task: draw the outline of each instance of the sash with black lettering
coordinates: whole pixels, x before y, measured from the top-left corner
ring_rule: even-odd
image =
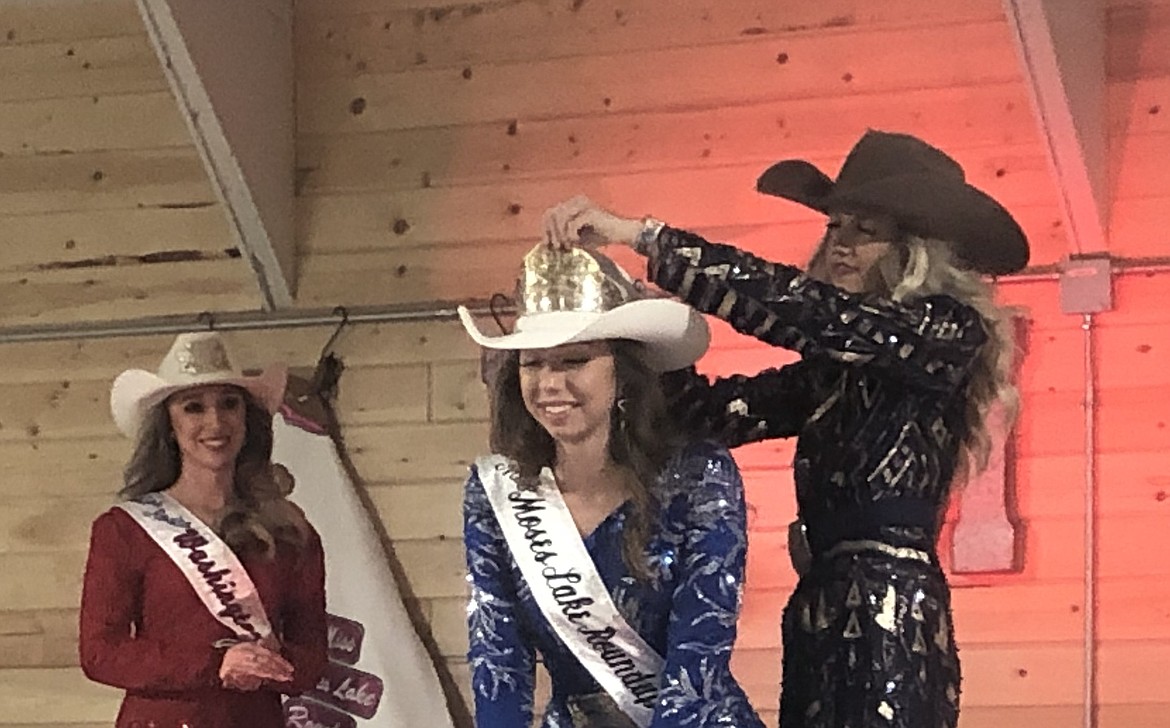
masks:
[[[519,488],[511,463],[499,455],[476,460],[479,477],[516,562],[536,602],[559,637],[624,713],[643,728],[651,723],[664,665],[662,657],[623,619],[597,571],[549,469],[543,469],[536,490]]]
[[[117,505],[131,516],[179,568],[207,609],[216,619],[234,632],[241,640],[258,641],[272,634],[273,630],[253,581],[235,554],[220,537],[179,502],[165,493],[151,493]]]

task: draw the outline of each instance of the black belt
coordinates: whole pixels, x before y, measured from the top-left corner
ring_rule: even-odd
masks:
[[[916,548],[933,548],[937,534],[939,518],[938,508],[934,503],[919,498],[905,497],[896,497],[883,499],[840,511],[819,514],[804,521],[811,554],[817,556],[827,552],[840,542],[868,540],[886,542],[895,547],[910,546]],[[890,535],[882,530],[892,528],[920,528],[928,541],[916,538],[907,543],[891,543]]]

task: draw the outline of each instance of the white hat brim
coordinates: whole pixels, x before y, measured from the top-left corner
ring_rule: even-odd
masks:
[[[135,437],[142,422],[149,410],[175,393],[190,388],[214,384],[226,384],[238,386],[249,392],[266,411],[275,414],[282,404],[288,376],[288,368],[283,365],[272,365],[256,376],[248,376],[220,373],[197,376],[181,383],[169,382],[153,372],[134,368],[123,372],[114,380],[110,398],[111,413],[118,429],[127,437]]]
[[[459,306],[460,319],[471,338],[479,345],[487,348],[509,350],[544,349],[579,342],[620,339],[638,341],[645,345],[648,365],[658,371],[672,371],[692,365],[705,353],[710,341],[709,327],[702,315],[680,302],[664,298],[653,298],[629,302],[604,313],[565,311],[534,314],[518,317],[513,333],[491,336],[482,331],[467,308]]]

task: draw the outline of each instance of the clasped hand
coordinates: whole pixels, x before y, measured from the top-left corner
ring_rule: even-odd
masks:
[[[219,676],[224,687],[244,691],[253,691],[259,689],[264,682],[282,683],[292,681],[294,670],[293,665],[278,653],[279,646],[273,639],[260,642],[241,642],[230,647],[224,654],[219,672]]]

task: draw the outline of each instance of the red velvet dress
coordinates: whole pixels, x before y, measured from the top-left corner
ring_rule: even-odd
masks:
[[[127,691],[116,724],[117,728],[283,728],[280,693],[295,694],[314,686],[327,662],[323,551],[316,532],[300,552],[283,546],[271,560],[259,556],[240,558],[259,592],[269,618],[283,643],[282,655],[294,665],[293,682],[265,686],[251,693],[222,688],[218,673],[224,651],[213,643],[235,636],[209,613],[176,565],[128,514],[114,508],[94,520],[80,612],[80,664],[89,678]]]

